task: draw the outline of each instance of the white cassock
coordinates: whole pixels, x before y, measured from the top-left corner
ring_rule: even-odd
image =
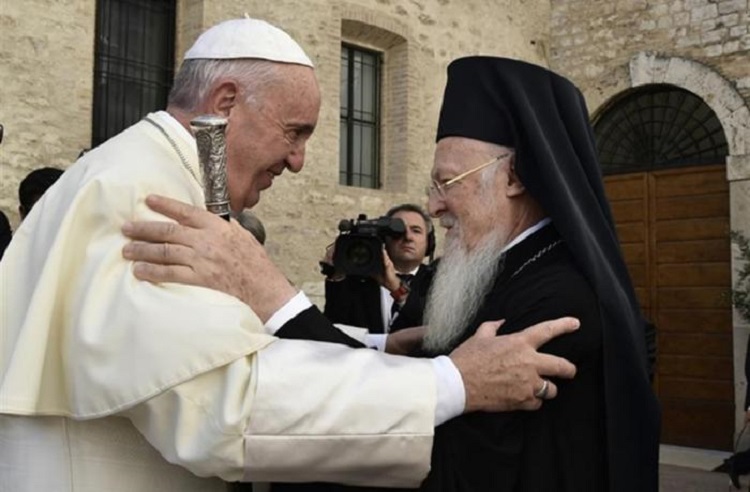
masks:
[[[279,340],[265,333],[262,323],[248,307],[233,297],[203,288],[173,284],[156,285],[135,279],[120,250],[128,242],[119,230],[126,220],[164,220],[145,206],[145,196],[156,193],[201,206],[205,198],[198,180],[196,145],[186,132],[175,131],[166,113],[155,113],[132,127],[81,158],[36,205],[17,232],[0,266],[0,492],[104,491],[178,492],[225,490],[222,481],[326,481],[387,486],[417,486],[428,470],[435,414],[435,375],[429,361],[392,357],[370,350],[353,350],[337,345],[301,341]]]

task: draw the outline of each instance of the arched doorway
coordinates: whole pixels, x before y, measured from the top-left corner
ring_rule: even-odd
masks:
[[[620,96],[599,114],[594,125],[607,190],[624,254],[644,315],[656,325],[658,354],[654,385],[662,407],[662,442],[685,446],[728,450],[732,448],[734,429],[734,398],[732,332],[732,313],[728,295],[731,288],[731,259],[729,241],[729,190],[724,163],[729,150],[722,127],[714,111],[693,93],[669,84],[651,84],[634,89]]]

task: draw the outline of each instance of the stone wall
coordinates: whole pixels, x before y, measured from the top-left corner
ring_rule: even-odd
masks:
[[[750,100],[750,13],[747,0],[557,0],[552,3],[550,29],[551,33],[550,66],[571,78],[583,91],[591,110],[595,110],[616,93],[629,88],[628,65],[630,58],[639,52],[656,52],[662,55],[681,57],[701,62],[713,68],[733,83],[746,100]]]
[[[66,167],[75,160],[82,149],[90,147],[94,56],[95,2],[91,0],[42,1],[38,0],[0,0],[0,124],[4,125],[4,138],[0,148],[0,209],[8,215],[13,225],[17,224],[17,191],[20,180],[33,168],[47,166]]]
[[[489,2],[482,0],[250,0],[236,3],[226,0],[177,0],[177,59],[203,29],[221,20],[246,14],[278,24],[300,42],[317,66],[323,99],[319,126],[308,147],[306,168],[298,175],[287,174],[266,192],[256,211],[268,230],[268,249],[292,281],[312,292],[319,288],[318,261],[326,245],[335,239],[338,221],[362,213],[379,216],[393,204],[408,201],[422,204],[434,147],[434,132],[448,61],[462,55],[489,54],[519,57],[547,65],[550,0],[504,0]],[[6,138],[0,149],[0,207],[16,222],[16,185],[28,170],[43,165],[67,166],[90,141],[95,0],[0,0],[0,122],[6,126]],[[338,151],[339,61],[342,38],[347,41],[385,50],[384,82],[390,90],[384,94],[383,188],[377,191],[338,185]],[[400,43],[382,46],[383,39],[397,39]]]

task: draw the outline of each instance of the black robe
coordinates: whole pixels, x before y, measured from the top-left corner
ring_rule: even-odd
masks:
[[[545,402],[540,410],[496,413],[474,413],[457,417],[436,429],[431,471],[420,490],[433,492],[528,491],[607,491],[605,420],[602,357],[602,325],[597,296],[576,267],[566,246],[553,227],[548,225],[509,250],[501,266],[502,270],[469,329],[456,345],[472,335],[483,321],[506,319],[498,334],[512,333],[539,322],[563,316],[576,316],[582,323],[576,332],[556,338],[539,350],[564,357],[577,365],[577,374],[573,380],[553,380],[560,390],[556,399]]]
[[[658,403],[649,383],[643,317],[621,252],[611,211],[605,194],[593,131],[583,95],[569,80],[542,67],[517,60],[483,56],[474,56],[451,61],[438,124],[437,141],[450,137],[462,137],[515,148],[514,168],[525,189],[540,205],[568,246],[576,265],[597,294],[602,321],[603,367],[607,423],[606,435],[609,488],[612,492],[658,491],[658,464],[660,421]]]
[[[543,346],[540,351],[562,356],[577,365],[576,378],[570,381],[554,380],[560,392],[556,399],[545,402],[541,410],[533,412],[473,413],[458,417],[436,428],[431,471],[419,490],[430,492],[540,491],[593,492],[607,490],[602,359],[602,327],[598,300],[591,287],[574,265],[569,252],[552,225],[546,226],[509,250],[503,261],[502,269],[476,317],[455,346],[471,336],[483,321],[505,319],[499,335],[515,332],[538,322],[564,316],[574,316],[580,319],[581,327],[574,333],[562,336]],[[355,487],[331,484],[275,484],[273,492],[362,492],[399,490]]]

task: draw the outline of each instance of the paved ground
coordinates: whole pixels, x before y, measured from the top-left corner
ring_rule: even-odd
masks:
[[[661,464],[660,467],[660,492],[720,492],[737,491],[731,486],[728,476],[725,474],[678,466]],[[742,477],[743,491],[748,491],[748,477]]]
[[[736,492],[736,489],[732,488],[728,475],[724,473],[712,472],[714,468],[723,463],[726,458],[730,456],[730,452],[681,447],[669,445],[660,445],[660,492]],[[743,492],[748,492],[748,477],[742,477]]]

